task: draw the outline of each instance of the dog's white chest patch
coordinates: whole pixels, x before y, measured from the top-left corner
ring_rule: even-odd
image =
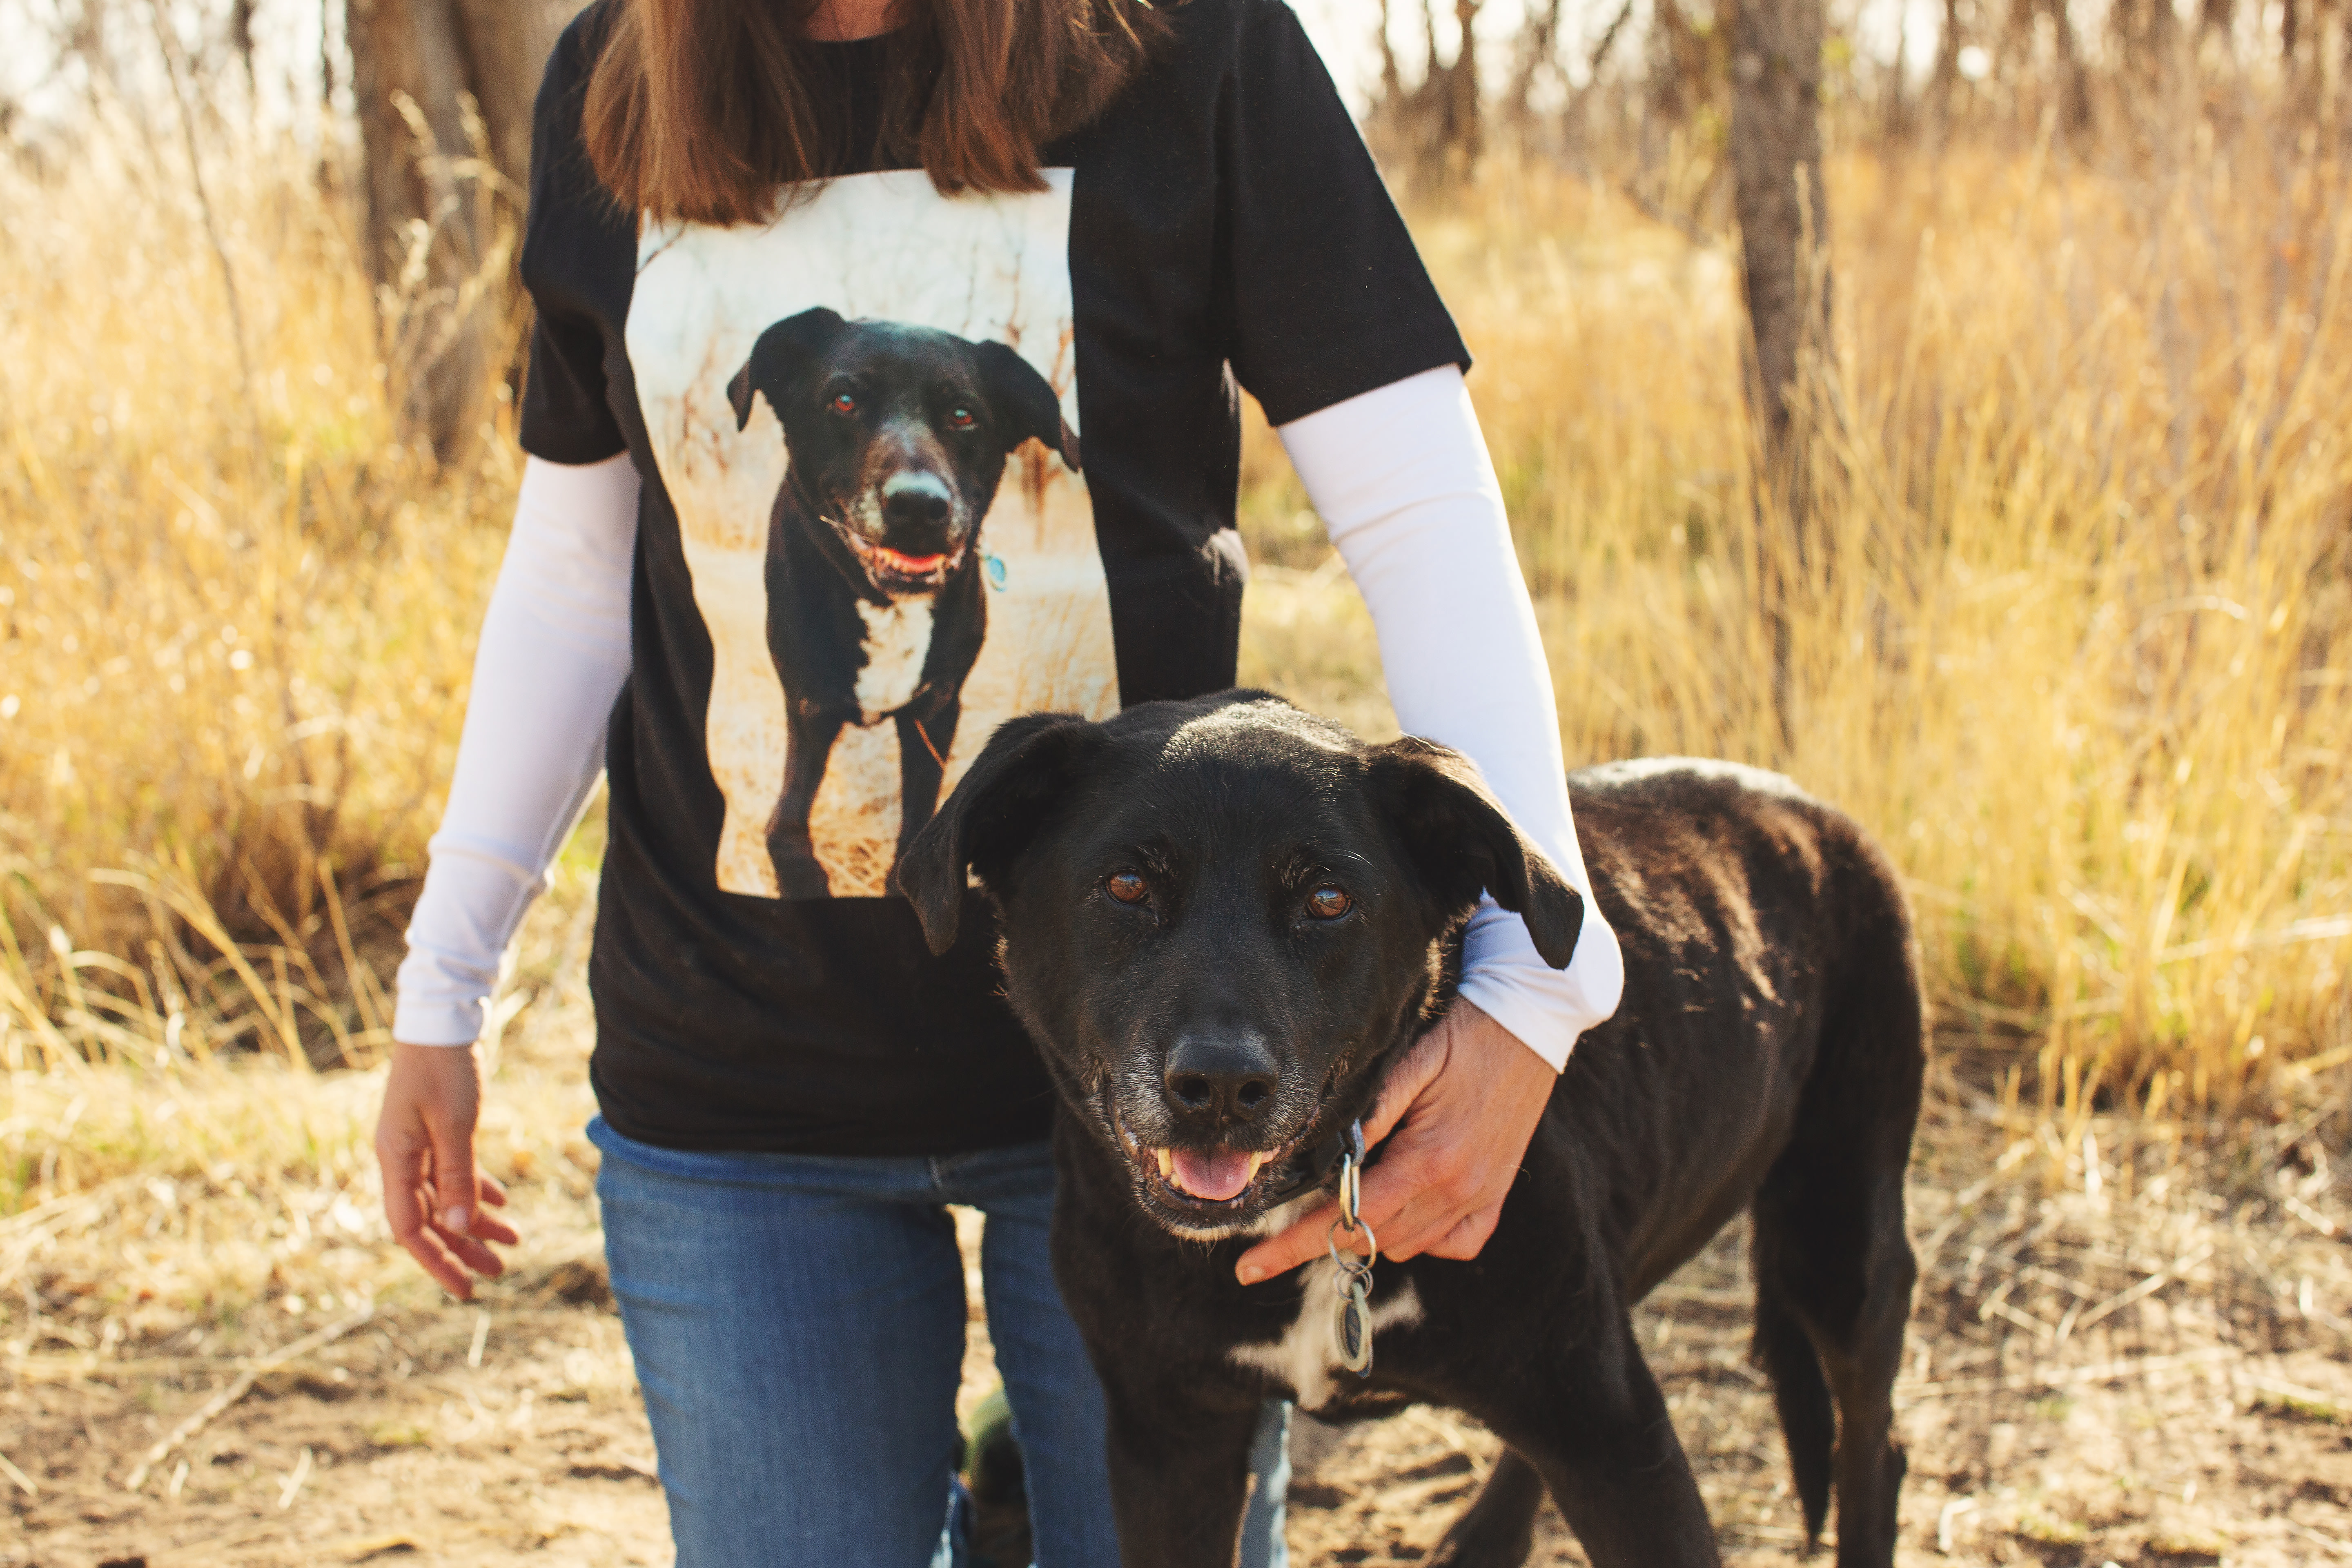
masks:
[[[876,605],[862,600],[856,605],[865,627],[863,641],[866,662],[857,676],[855,693],[860,710],[860,724],[870,725],[905,707],[918,688],[931,639],[934,605],[931,596],[895,599],[887,605]]]
[[[1290,1386],[1298,1406],[1313,1412],[1330,1402],[1340,1376],[1354,1382],[1353,1374],[1345,1373],[1334,1335],[1339,1298],[1332,1288],[1335,1267],[1328,1258],[1307,1264],[1301,1271],[1303,1293],[1298,1313],[1279,1342],[1235,1345],[1227,1354],[1238,1365],[1266,1373]],[[1408,1279],[1401,1289],[1372,1306],[1374,1336],[1384,1329],[1418,1323],[1424,1314],[1412,1282]]]

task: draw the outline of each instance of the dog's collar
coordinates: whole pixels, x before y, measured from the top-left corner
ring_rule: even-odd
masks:
[[[1329,1183],[1338,1173],[1343,1156],[1352,1155],[1360,1168],[1366,1163],[1366,1149],[1361,1120],[1352,1120],[1345,1128],[1335,1130],[1309,1149],[1306,1167],[1280,1187],[1268,1194],[1264,1201],[1269,1209],[1280,1205]]]

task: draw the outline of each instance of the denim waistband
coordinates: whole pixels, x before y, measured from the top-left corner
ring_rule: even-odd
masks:
[[[1019,1184],[1051,1176],[1050,1143],[1041,1141],[954,1154],[873,1156],[672,1149],[641,1142],[620,1134],[599,1114],[588,1122],[586,1135],[606,1157],[656,1175],[689,1182],[834,1191],[878,1196],[929,1193],[944,1202],[969,1201],[958,1194],[1009,1180]]]

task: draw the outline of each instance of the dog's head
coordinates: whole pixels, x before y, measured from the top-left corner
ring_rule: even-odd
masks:
[[[892,596],[931,592],[961,565],[994,496],[1008,453],[1033,437],[1057,452],[1075,472],[1079,465],[1077,438],[1063,420],[1058,397],[1045,378],[1010,346],[897,322],[846,320],[829,309],[815,308],[765,329],[727,389],[740,430],[749,422],[755,397],[764,396],[783,429],[794,486],[806,511],[835,531],[873,586]]]
[[[969,869],[1002,912],[1001,959],[1011,1001],[1053,1067],[1073,1111],[1129,1165],[1138,1203],[1169,1231],[1200,1237],[1231,1234],[1255,1223],[1297,1156],[1364,1110],[1389,1063],[1425,1026],[1447,939],[1486,891],[1524,917],[1546,962],[1566,965],[1582,918],[1581,898],[1515,826],[1465,758],[1413,738],[1377,747],[1264,693],[1238,692],[1188,702],[1144,704],[1102,724],[1066,715],[1031,715],[1003,725],[902,860],[898,875],[935,951],[952,942]]]

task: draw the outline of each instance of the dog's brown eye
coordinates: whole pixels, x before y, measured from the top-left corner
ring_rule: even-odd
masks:
[[[1348,913],[1353,905],[1351,897],[1338,887],[1327,885],[1317,889],[1309,896],[1307,901],[1307,911],[1314,918],[1320,920],[1335,920]]]
[[[846,415],[855,414],[858,405],[856,397],[848,392],[840,392],[833,395],[828,402],[828,407],[836,414]]]
[[[973,426],[976,422],[976,416],[969,407],[958,406],[950,410],[949,422],[951,427],[958,429],[968,429]]]
[[[1105,883],[1106,891],[1116,900],[1127,904],[1135,904],[1144,900],[1150,890],[1143,876],[1132,871],[1121,871],[1112,875]]]

